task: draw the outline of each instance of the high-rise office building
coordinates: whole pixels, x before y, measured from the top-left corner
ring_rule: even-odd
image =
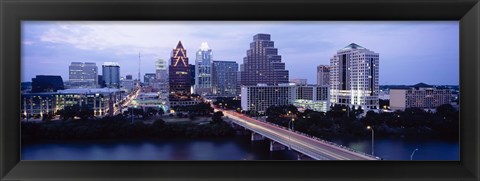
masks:
[[[202,42],[202,43],[199,50],[197,51],[195,65],[195,75],[194,92],[197,94],[204,95],[213,93],[212,92],[212,58],[213,60],[212,52],[207,43],[208,42]]]
[[[237,94],[237,76],[238,64],[234,61],[213,61],[212,68],[212,80],[213,94],[217,96],[226,97],[235,97]]]
[[[155,62],[156,72],[156,77],[157,81],[162,82],[168,82],[167,62],[163,59],[159,59]]]
[[[328,65],[320,65],[318,66],[317,67],[317,85],[323,86],[324,85],[329,85],[330,81],[330,69]]]
[[[186,49],[185,49],[182,44],[180,40],[174,50],[173,48],[170,60],[171,62],[169,66],[169,85],[170,93],[181,94],[189,94],[191,89],[191,81],[190,68],[188,62],[188,58],[186,53]]]
[[[375,109],[379,108],[379,100],[378,96],[379,90],[379,54],[353,43],[338,51],[330,60],[330,87],[331,103],[349,106],[354,105],[356,108],[361,106],[364,109]]]
[[[146,73],[144,76],[144,83],[147,84],[153,83],[156,79],[156,73]]]
[[[133,76],[131,75],[126,75],[126,80],[133,80]]]
[[[106,87],[115,88],[119,88],[120,86],[120,67],[118,63],[116,62],[104,62],[104,64],[102,66],[102,74],[103,79],[105,82]]]
[[[283,83],[288,83],[289,78],[289,74],[288,70],[285,70],[285,64],[281,61],[281,57],[278,53],[277,48],[274,48],[274,42],[270,40],[270,34],[256,34],[253,38],[253,42],[250,43],[250,48],[247,52],[247,56],[244,59],[243,65],[244,69],[241,74],[241,84],[246,86],[251,85],[263,84],[272,85],[277,85]]]
[[[236,81],[237,87],[236,89],[237,95],[240,95],[241,91],[241,80],[242,80],[241,76],[244,69],[244,65],[242,64],[240,64],[239,69],[237,73],[237,83]]]
[[[189,78],[191,87],[193,90],[193,88],[195,84],[195,67],[197,66],[190,64],[189,65],[189,70],[190,80]]]
[[[75,86],[86,87],[96,87],[98,80],[97,81],[98,75],[98,68],[95,63],[88,62],[82,63],[84,62],[71,62],[71,64],[69,67],[69,83]]]
[[[99,78],[97,78],[98,82],[98,86],[99,88],[103,88],[106,87],[106,84],[104,80],[103,81],[103,76],[101,75],[96,76]]]
[[[158,59],[155,64],[156,66],[156,81],[153,86],[154,88],[158,89],[160,93],[162,98],[164,98],[168,97],[169,90],[168,85],[168,74],[167,63],[166,61],[162,59]]]

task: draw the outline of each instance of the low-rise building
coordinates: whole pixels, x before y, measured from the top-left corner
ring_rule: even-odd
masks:
[[[411,108],[413,107],[425,109],[434,109],[439,106],[445,104],[451,104],[452,94],[452,89],[441,89],[422,83],[420,83],[403,89],[390,89],[390,108],[393,110],[404,110],[407,108]]]
[[[21,94],[21,114],[27,118],[36,117],[41,117],[45,114],[56,114],[58,110],[62,110],[67,106],[87,106],[93,109],[95,116],[113,115],[114,111],[121,108],[118,104],[123,100],[125,93],[118,89],[111,89],[105,88],[103,89],[71,89],[59,90],[56,92],[51,92],[31,93]]]
[[[330,106],[329,99],[329,90],[327,85],[320,86],[316,85],[307,85],[305,86],[296,86],[295,88],[296,96],[292,104],[301,110],[303,110],[308,109],[321,112],[326,112],[328,111]]]
[[[292,104],[301,109],[311,109],[317,111],[321,111],[325,112],[328,111],[330,105],[329,100],[329,95],[328,86],[308,85],[302,86],[298,86],[293,83],[288,84],[280,84],[277,86],[269,86],[264,84],[260,84],[256,86],[242,86],[241,93],[241,101],[242,109],[246,111],[254,110],[252,111],[264,112],[268,107],[273,106],[287,105]]]

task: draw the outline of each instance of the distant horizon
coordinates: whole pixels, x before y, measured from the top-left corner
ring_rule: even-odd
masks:
[[[339,50],[351,43],[355,43],[380,54],[380,85],[414,85],[421,82],[431,85],[459,85],[459,28],[458,21],[395,21],[371,22],[367,21],[335,22],[330,21],[308,22],[214,22],[195,21],[121,22],[103,21],[99,22],[81,21],[22,21],[22,82],[29,82],[37,75],[60,75],[64,81],[68,81],[68,67],[71,62],[95,62],[98,67],[98,74],[102,75],[101,66],[104,62],[119,62],[121,76],[132,75],[135,80],[138,76],[138,55],[141,51],[141,81],[146,73],[155,73],[155,61],[160,58],[169,62],[170,53],[179,40],[186,47],[189,64],[195,64],[195,54],[202,42],[207,42],[213,52],[213,60],[234,61],[241,65],[255,33],[269,33],[290,74],[289,79],[307,79],[309,84],[316,84],[316,66],[321,65],[329,65],[330,58]]]
[[[417,84],[419,83],[414,83],[416,84],[381,84],[378,86],[412,86]],[[459,86],[459,84],[430,84],[426,83],[426,84],[434,86]],[[20,83],[30,83],[33,81],[23,81]],[[316,85],[316,83],[309,83],[306,85]],[[46,76],[59,76],[57,75],[43,75]],[[66,80],[62,78],[63,82],[66,82]],[[134,77],[132,80],[136,80]],[[418,82],[421,83],[425,83],[423,82]],[[67,80],[68,82],[68,79]]]

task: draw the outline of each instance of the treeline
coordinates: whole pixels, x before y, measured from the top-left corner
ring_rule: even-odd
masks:
[[[212,107],[211,107],[209,103],[202,102],[195,105],[183,106],[172,106],[174,107],[170,108],[176,112],[185,112],[189,114],[190,115],[202,116],[206,116],[210,115],[214,111]]]
[[[458,139],[459,129],[459,112],[450,105],[446,104],[437,107],[435,113],[426,111],[418,108],[408,108],[403,111],[387,112],[377,113],[373,111],[368,111],[364,116],[364,111],[361,107],[357,109],[338,105],[333,107],[327,112],[318,112],[310,110],[306,110],[302,113],[294,110],[292,105],[286,106],[272,106],[266,110],[267,121],[286,127],[288,127],[289,123],[294,125],[295,130],[318,137],[342,135],[349,136],[366,136],[372,133],[365,128],[369,126],[373,127],[376,136],[398,136],[421,137],[427,136]]]
[[[151,124],[146,124],[142,121],[138,121],[131,123],[125,116],[121,115],[110,117],[108,116],[100,119],[96,119],[61,121],[39,122],[21,122],[21,138],[23,143],[42,140],[67,140],[110,139],[135,138],[176,138],[180,137],[189,138],[218,137],[233,136],[235,133],[232,127],[221,119],[220,113],[215,113],[211,122],[203,124],[195,124],[187,122],[177,123],[168,123],[159,118]]]
[[[228,110],[231,109],[236,109],[240,108],[241,110],[241,100],[237,99],[233,97],[217,97],[215,102],[212,103],[215,105],[221,107]]]

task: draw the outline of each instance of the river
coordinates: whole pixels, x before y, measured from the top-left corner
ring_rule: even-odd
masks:
[[[188,139],[187,138],[151,140],[141,140],[137,139],[123,140],[56,141],[40,142],[32,144],[28,144],[22,145],[21,151],[21,156],[22,160],[297,160],[298,154],[291,150],[269,152],[269,143],[267,140],[251,142],[249,136],[237,136],[228,138]],[[384,138],[376,138],[375,143],[374,154],[386,160],[410,160],[412,151],[418,149],[413,156],[413,160],[459,160],[459,145],[458,141],[452,141],[428,139]],[[330,141],[332,141],[366,153],[371,153],[371,138],[337,138]]]

